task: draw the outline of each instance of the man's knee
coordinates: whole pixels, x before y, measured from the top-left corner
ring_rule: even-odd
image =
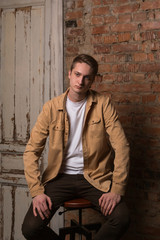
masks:
[[[122,231],[126,231],[128,228],[130,224],[130,216],[129,211],[125,203],[126,202],[121,202],[117,208],[116,208],[114,213],[112,217],[111,216],[111,220],[113,223],[114,224],[118,226],[119,226],[120,229],[122,229]]]
[[[21,228],[22,232],[22,233],[25,238],[25,239],[29,240],[33,239],[35,231],[34,226],[30,223],[32,222],[28,222],[24,221],[22,225],[22,230]]]

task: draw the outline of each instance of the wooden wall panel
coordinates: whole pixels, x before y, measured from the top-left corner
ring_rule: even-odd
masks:
[[[43,63],[44,55],[44,7],[33,7],[31,11],[31,67],[30,88],[30,132],[35,123],[38,115],[40,112],[42,108],[43,102],[43,94],[44,68],[44,61]]]
[[[21,9],[17,9],[16,12],[16,64],[15,68],[16,72],[15,87],[15,114],[16,136],[16,140],[24,142],[26,142],[27,137],[29,128],[28,124],[29,124],[28,120],[29,110],[29,94],[30,66],[30,34],[31,36],[30,27],[30,8],[25,8]]]
[[[53,97],[63,92],[63,31],[62,33],[63,11],[62,0],[0,0],[0,7],[1,11],[0,18],[0,240],[24,240],[21,231],[21,225],[25,214],[30,204],[31,200],[24,174],[23,157],[24,150],[29,138],[30,132],[44,103]],[[43,154],[40,159],[40,168],[42,173],[47,164],[48,140],[47,145]],[[58,232],[59,226],[63,224],[63,215],[60,219],[57,213],[50,225]]]
[[[3,225],[3,239],[10,240],[8,239],[12,239],[11,237],[13,230],[13,208],[12,191],[12,187],[10,186],[3,186],[2,189],[3,200],[2,203],[2,209]],[[5,239],[4,237],[5,235]]]
[[[8,240],[13,239],[18,240],[22,240],[24,239],[21,233],[21,228],[24,216],[30,204],[31,200],[27,189],[23,187],[7,186],[4,185],[2,188],[3,197],[2,206],[3,226],[3,239]]]
[[[1,108],[1,115],[4,117],[1,119],[2,141],[13,141],[14,133],[14,82],[15,72],[14,68],[15,60],[15,11],[13,10],[6,10],[2,12],[2,28],[1,37],[2,35],[1,44],[1,78],[4,81],[0,81],[0,86]]]

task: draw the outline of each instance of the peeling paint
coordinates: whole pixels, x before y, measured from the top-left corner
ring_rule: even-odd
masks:
[[[12,194],[12,217],[11,232],[11,239],[9,240],[14,240],[14,232],[15,218],[15,191],[17,187],[12,187],[11,196]]]
[[[30,136],[30,129],[35,121],[35,115],[40,111],[45,100],[49,100],[49,91],[51,91],[51,79],[52,75],[50,65],[53,64],[61,65],[51,60],[51,51],[52,42],[55,37],[51,31],[52,28],[55,29],[56,21],[54,21],[54,16],[50,16],[53,2],[47,0],[47,4],[41,5],[35,4],[33,10],[31,6],[18,8],[18,1],[22,7],[21,0],[18,0],[15,7],[11,0],[12,8],[3,8],[3,22],[0,18],[0,33],[0,65],[7,68],[7,75],[3,74],[2,78],[5,89],[9,89],[7,95],[0,89],[3,95],[2,102],[0,105],[0,171],[0,239],[13,240],[20,240],[24,239],[21,233],[20,225],[24,209],[19,211],[19,204],[24,203],[24,207],[29,206],[30,196],[24,174],[23,155],[26,143]],[[46,162],[46,152],[40,159],[40,169],[44,170]],[[2,58],[5,50],[11,49],[8,55]],[[59,47],[52,50],[57,51],[59,56]],[[60,1],[55,1],[54,5],[58,5]],[[11,60],[11,64],[7,63]],[[57,69],[54,65],[53,69]],[[52,78],[54,82],[56,78]],[[12,58],[9,57],[12,53]],[[59,28],[59,22],[57,28]],[[1,202],[3,206],[1,208]]]
[[[27,7],[20,7],[15,9],[16,12],[21,11],[27,13],[31,11],[32,7],[33,6],[29,6]]]
[[[1,142],[4,142],[3,133],[3,128],[4,130],[3,125],[3,105],[1,102],[0,109],[0,120],[1,122],[0,123],[1,127],[0,125],[1,129]]]
[[[30,113],[29,112],[26,114],[27,124],[26,136],[26,140],[29,140],[30,134]]]

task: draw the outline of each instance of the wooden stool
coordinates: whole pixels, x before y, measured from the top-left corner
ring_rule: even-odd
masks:
[[[83,234],[86,238],[86,240],[90,240],[92,239],[92,235],[91,230],[95,230],[96,231],[100,228],[101,224],[102,223],[94,223],[82,225],[82,210],[86,208],[93,208],[93,206],[91,202],[85,199],[81,198],[77,199],[75,199],[68,201],[65,202],[64,205],[63,205],[66,210],[63,212],[70,210],[78,210],[79,212],[79,222],[76,222],[78,221],[72,219],[71,222],[71,226],[69,227],[64,227],[59,229],[59,235],[61,240],[65,240],[65,236],[68,234],[70,234],[70,240],[75,240],[75,235],[77,232],[80,236],[80,240],[81,239]],[[62,212],[58,213],[60,214],[64,213]]]

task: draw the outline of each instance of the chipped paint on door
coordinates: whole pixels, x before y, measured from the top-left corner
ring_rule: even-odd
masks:
[[[23,153],[27,142],[29,138],[30,132],[44,103],[52,97],[53,97],[63,92],[63,41],[62,24],[63,20],[62,13],[62,0],[0,0],[0,7],[1,11],[0,18],[0,240],[22,240],[24,239],[21,233],[21,225],[25,214],[31,201],[24,175],[23,164]],[[41,170],[43,171],[46,165],[47,153],[47,147],[40,161]],[[51,227],[57,225],[52,222]],[[59,219],[55,221],[59,224]]]

